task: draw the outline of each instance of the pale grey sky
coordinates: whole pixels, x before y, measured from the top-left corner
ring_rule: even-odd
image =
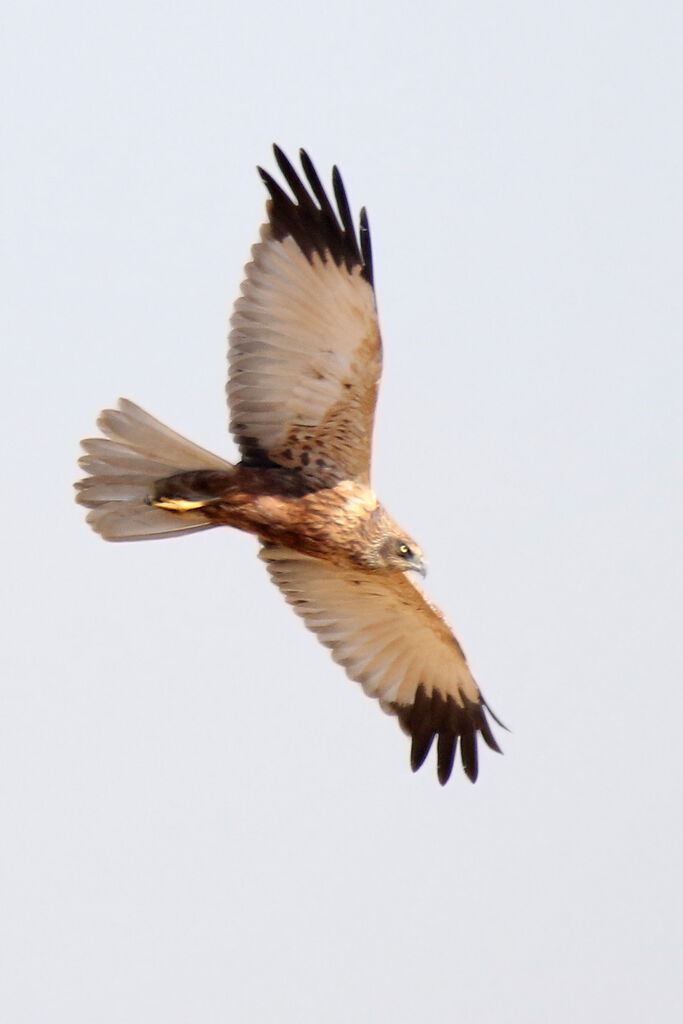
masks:
[[[295,1022],[455,1021],[468,1024],[676,1021],[683,1017],[682,630],[683,593],[682,98],[683,11],[678,3],[424,3],[410,9],[388,3],[121,3],[8,3],[2,32],[3,136],[4,624],[0,720],[0,1018],[8,1023]],[[441,790],[432,761],[413,777],[405,737],[332,662],[269,584],[252,539],[225,531],[147,544],[107,545],[89,531],[71,497],[79,439],[92,433],[98,411],[124,394],[197,441],[231,457],[223,393],[227,317],[263,214],[264,192],[253,166],[271,167],[274,139],[292,156],[305,145],[323,177],[339,162],[354,211],[369,207],[386,362],[376,437],[375,485],[393,514],[418,538],[429,559],[428,593],[447,611],[491,706],[513,731],[502,735],[504,758],[483,750],[476,787],[459,770]]]

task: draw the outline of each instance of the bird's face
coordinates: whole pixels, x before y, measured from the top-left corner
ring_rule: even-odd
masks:
[[[396,571],[415,571],[424,577],[426,573],[426,567],[421,549],[412,539],[402,534],[397,534],[385,539],[382,544],[380,550],[383,568]]]

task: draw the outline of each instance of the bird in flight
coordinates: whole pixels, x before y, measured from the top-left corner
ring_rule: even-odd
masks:
[[[411,736],[411,766],[414,772],[423,764],[436,737],[438,780],[444,785],[451,775],[458,744],[464,772],[474,782],[478,775],[477,733],[492,750],[499,751],[486,715],[492,713],[471,674],[462,650],[440,611],[426,598],[410,571],[425,575],[421,548],[389,515],[370,487],[372,429],[382,360],[367,214],[361,209],[358,235],[338,168],[332,174],[335,209],[307,153],[301,150],[301,176],[277,145],[274,156],[290,194],[265,170],[258,170],[269,195],[266,222],[252,251],[231,321],[227,394],[231,414],[230,429],[242,456],[235,465],[184,439],[127,399],[101,414],[97,424],[104,437],[83,440],[80,464],[88,475],[77,484],[77,501],[91,509],[86,520],[105,539],[115,541],[168,537],[217,526],[230,526],[256,535],[270,576],[297,613],[344,668]]]

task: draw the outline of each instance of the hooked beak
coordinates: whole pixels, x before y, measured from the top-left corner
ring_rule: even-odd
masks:
[[[420,574],[425,579],[427,572],[427,567],[425,562],[422,557],[418,555],[414,555],[411,561],[410,569]]]

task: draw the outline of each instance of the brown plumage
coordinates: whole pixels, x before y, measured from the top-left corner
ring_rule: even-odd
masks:
[[[261,540],[261,555],[276,586],[345,670],[398,721],[412,739],[411,766],[417,771],[437,737],[437,773],[442,785],[450,776],[459,740],[463,768],[473,782],[477,776],[477,732],[493,750],[499,750],[486,718],[487,706],[469,670],[461,648],[440,612],[429,602],[406,571],[425,572],[420,549],[390,517],[370,488],[371,436],[382,358],[374,291],[369,226],[363,209],[357,238],[341,176],[333,170],[334,209],[307,155],[301,151],[304,182],[277,146],[275,158],[293,198],[264,170],[259,171],[270,196],[260,242],[254,247],[231,322],[227,394],[231,412],[230,427],[243,458],[236,466],[189,442],[128,401],[103,413],[97,423],[105,437],[86,440],[81,464],[89,475],[78,484],[78,500],[91,509],[87,520],[107,540],[129,540],[166,536],[224,524],[254,534]]]

